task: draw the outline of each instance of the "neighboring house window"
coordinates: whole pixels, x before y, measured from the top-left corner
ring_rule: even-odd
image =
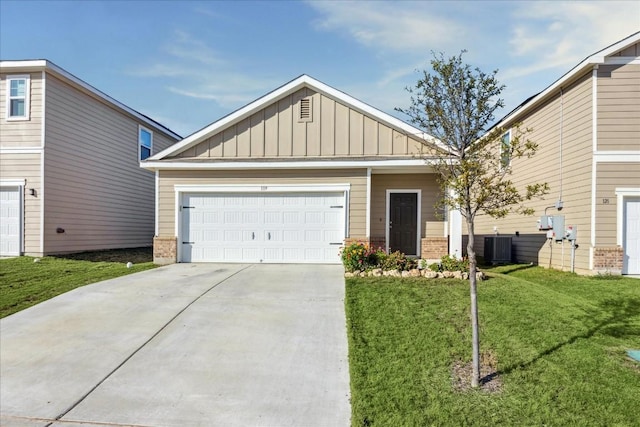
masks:
[[[19,76],[7,76],[7,109],[6,118],[9,120],[29,120],[29,109],[30,77],[27,75],[21,75]]]
[[[511,131],[507,131],[502,137],[501,142],[501,164],[502,168],[507,168],[510,164],[511,142]]]
[[[151,156],[152,152],[153,138],[153,133],[149,130],[139,125],[139,159],[144,160]]]

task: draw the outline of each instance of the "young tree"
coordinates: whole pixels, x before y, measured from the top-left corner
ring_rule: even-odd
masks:
[[[414,88],[406,88],[411,95],[411,106],[407,109],[396,108],[409,117],[412,123],[437,139],[443,149],[437,157],[434,168],[438,174],[443,193],[443,204],[450,208],[459,210],[466,221],[468,229],[467,253],[469,261],[469,274],[471,305],[473,368],[472,387],[478,387],[480,379],[480,352],[476,280],[477,262],[474,247],[475,236],[474,223],[477,216],[485,214],[499,219],[514,211],[532,215],[533,211],[523,206],[524,202],[548,193],[549,189],[546,183],[530,184],[520,191],[510,179],[512,159],[533,156],[538,146],[525,137],[530,130],[514,126],[508,134],[504,129],[496,127],[491,128],[496,110],[504,106],[503,100],[499,97],[504,87],[496,79],[497,69],[489,74],[462,62],[463,50],[459,55],[446,59],[442,53],[433,55],[431,62],[433,73],[424,71]]]

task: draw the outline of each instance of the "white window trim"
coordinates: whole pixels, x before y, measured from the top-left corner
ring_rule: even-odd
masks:
[[[207,184],[197,185],[174,185],[174,232],[176,237],[177,249],[177,262],[182,262],[182,226],[181,207],[184,195],[192,193],[277,193],[306,192],[344,192],[344,237],[349,236],[350,229],[349,218],[350,207],[349,203],[350,197],[350,190],[351,184],[346,184],[302,184],[282,185],[278,184],[272,185],[249,185],[245,184],[211,185]]]
[[[6,78],[6,110],[5,117],[7,121],[26,121],[30,120],[30,75],[26,74],[24,75],[8,75]],[[10,103],[11,99],[10,93],[11,85],[11,81],[16,80],[22,80],[23,78],[26,82],[25,83],[25,103],[24,107],[25,111],[25,116],[10,116]]]
[[[422,221],[421,216],[421,189],[386,189],[386,210],[385,233],[385,249],[388,254],[389,252],[389,241],[390,235],[389,231],[390,211],[390,195],[393,193],[413,193],[417,194],[417,225],[416,248],[416,254],[404,254],[408,256],[415,256],[419,257],[421,254],[421,225]]]
[[[141,150],[142,142],[140,138],[141,134],[142,129],[150,134],[150,154],[148,158],[152,156],[153,156],[153,140],[154,138],[153,131],[141,125],[138,125],[138,132],[137,136],[138,146],[138,161],[144,161],[141,157]]]

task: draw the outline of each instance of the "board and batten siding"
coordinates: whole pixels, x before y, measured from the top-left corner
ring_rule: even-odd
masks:
[[[154,173],[140,168],[138,155],[138,121],[92,95],[48,73],[46,85],[46,151],[44,168],[46,201],[45,210],[45,252],[50,253],[146,246],[150,246],[154,235],[155,179]],[[161,133],[153,130],[153,152],[157,152],[169,146],[173,141]],[[58,233],[56,229],[63,229],[65,233]]]
[[[0,153],[0,179],[6,180],[13,179],[25,179],[25,188],[23,196],[24,208],[23,214],[24,228],[24,253],[27,255],[42,256],[40,245],[41,209],[42,198],[40,173],[41,163],[41,153]],[[34,196],[30,195],[30,189],[35,189],[36,195]]]
[[[533,262],[541,265],[567,269],[570,267],[570,245],[566,242],[549,245],[544,231],[537,231],[537,219],[545,213],[545,208],[554,205],[561,195],[565,208],[559,213],[554,207],[547,210],[548,215],[564,215],[566,225],[577,225],[579,248],[576,253],[575,267],[577,272],[589,272],[589,245],[591,233],[591,221],[592,121],[592,81],[590,71],[563,89],[562,112],[561,117],[561,96],[559,91],[543,104],[519,119],[523,128],[531,128],[532,132],[526,136],[540,145],[533,158],[512,160],[513,174],[511,178],[517,187],[523,189],[528,184],[547,181],[551,192],[542,200],[535,200],[525,204],[535,209],[534,217],[511,214],[501,219],[494,219],[485,215],[477,217],[475,223],[476,240],[475,249],[479,255],[484,255],[484,237],[494,235],[494,226],[500,235],[511,235],[514,247],[513,256],[516,262]]]
[[[420,221],[421,237],[444,237],[444,220],[442,215],[438,216],[436,204],[440,197],[441,191],[435,174],[373,174],[371,178],[371,239],[384,239],[386,235],[386,220],[387,211],[386,196],[387,190],[417,189],[421,190],[421,216]],[[439,212],[442,214],[442,207]]]
[[[22,148],[41,147],[42,143],[43,90],[42,72],[33,73],[16,72],[14,73],[1,73],[0,78],[0,147],[5,148]],[[29,120],[16,120],[6,121],[7,107],[7,77],[14,75],[30,75],[29,112]]]
[[[617,201],[616,188],[640,188],[640,162],[630,162],[626,163],[598,163],[596,171],[596,247],[613,247],[617,245]]]
[[[265,170],[243,171],[165,170],[159,171],[159,237],[175,237],[175,185],[306,185],[339,184],[350,184],[349,215],[349,237],[360,238],[365,237],[366,219],[366,169],[340,170]]]
[[[416,138],[408,136],[353,109],[331,98],[308,88],[304,88],[279,100],[200,143],[178,154],[175,158],[233,158],[328,157],[395,156],[408,156],[428,153],[429,149]],[[312,107],[312,119],[308,121],[299,121],[299,100],[309,96]]]

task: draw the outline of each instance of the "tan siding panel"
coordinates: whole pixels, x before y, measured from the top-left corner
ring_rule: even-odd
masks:
[[[318,92],[311,95],[312,91],[308,91],[308,96],[311,96],[313,119],[306,123],[306,156],[316,157],[321,155],[321,111],[322,106],[321,103],[321,96]]]
[[[264,138],[265,134],[264,109],[251,116],[250,123],[251,128],[250,131],[250,153],[252,157],[263,157],[265,154],[265,142]]]
[[[349,118],[350,112],[349,108],[339,103],[335,103],[335,148],[336,146],[335,152],[337,156],[350,154],[349,150],[350,148],[350,122]]]
[[[364,135],[363,130],[364,118],[362,114],[353,110],[349,110],[349,154],[353,156],[354,155],[362,155],[364,146]]]
[[[278,113],[277,103],[264,108],[265,122],[265,157],[273,157],[278,156],[278,136],[279,132]]]
[[[288,157],[292,155],[292,128],[293,112],[291,106],[291,97],[287,97],[278,102],[278,155],[282,157]]]
[[[336,154],[335,147],[335,115],[336,103],[331,99],[321,95],[320,98],[320,124],[321,156],[332,156]]]
[[[370,118],[365,116],[364,119],[364,155],[377,155],[379,150],[378,129],[378,122]]]

